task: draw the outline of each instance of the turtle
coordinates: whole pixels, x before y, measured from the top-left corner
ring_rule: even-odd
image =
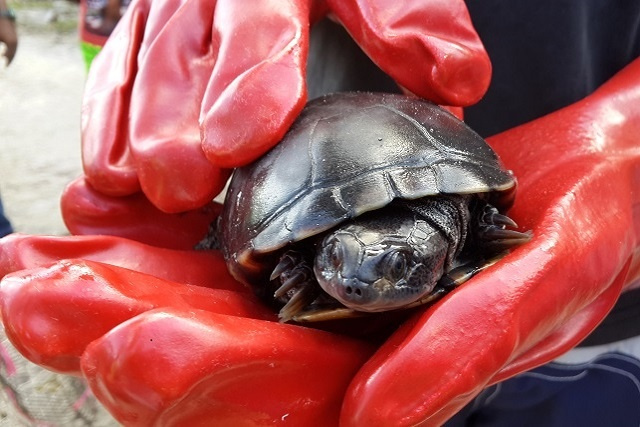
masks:
[[[517,182],[484,139],[453,115],[430,101],[398,94],[363,92],[341,92],[323,96],[309,102],[279,143],[257,161],[234,171],[217,226],[219,243],[229,270],[236,279],[252,286],[265,298],[280,305],[280,321],[317,321],[401,309],[427,303],[440,297],[492,263],[508,250],[530,240],[532,233],[517,231],[515,222],[503,213],[513,204]]]

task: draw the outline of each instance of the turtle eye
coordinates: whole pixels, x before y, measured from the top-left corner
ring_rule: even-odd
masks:
[[[389,279],[393,281],[398,281],[406,276],[407,265],[407,261],[406,254],[401,251],[393,251],[388,254],[385,258],[385,265],[383,273]]]
[[[329,262],[332,267],[336,270],[340,268],[342,264],[343,260],[343,250],[342,246],[338,240],[332,240],[328,249]]]

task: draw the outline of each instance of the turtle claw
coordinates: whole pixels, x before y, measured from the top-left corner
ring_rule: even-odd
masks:
[[[283,255],[271,274],[270,279],[272,281],[279,277],[284,272],[292,269],[296,265],[296,261],[292,255],[288,253]]]
[[[302,284],[308,281],[308,275],[304,271],[300,270],[292,273],[292,275],[282,282],[282,284],[274,293],[274,298],[279,298],[287,294],[291,290],[297,286]]]
[[[284,323],[294,319],[299,314],[317,298],[319,294],[317,287],[311,285],[310,283],[306,282],[299,290],[294,293],[287,303],[283,306],[278,315],[280,322]]]
[[[505,251],[511,249],[528,242],[532,239],[533,235],[532,231],[522,232],[513,230],[499,229],[492,229],[486,231],[485,235],[487,239],[486,246],[494,251]]]
[[[270,277],[271,282],[279,278],[280,285],[275,291],[273,296],[277,299],[283,297],[288,293],[297,287],[306,283],[313,277],[313,273],[301,254],[295,251],[288,251],[281,257],[279,262],[274,269]]]
[[[517,224],[514,220],[507,216],[496,212],[489,214],[489,218],[486,219],[486,221],[489,224],[506,227],[517,228]]]
[[[503,243],[509,246],[515,246],[530,241],[532,237],[532,232],[528,231],[523,233],[515,230],[504,229],[495,227],[489,227],[483,231],[482,235],[484,239],[492,241],[492,243]]]
[[[306,309],[293,316],[291,320],[299,323],[318,322],[333,320],[352,318],[363,317],[371,314],[369,313],[361,312],[345,307],[333,307],[329,308],[316,308]]]
[[[283,254],[270,276],[271,281],[279,280],[279,285],[273,295],[275,299],[285,303],[279,313],[279,318],[281,322],[288,322],[312,303],[313,303],[320,293],[320,289],[318,285],[313,282],[314,276],[308,261],[306,261],[304,255],[298,251],[290,250]]]
[[[518,246],[531,240],[533,236],[532,231],[522,232],[511,229],[517,227],[517,223],[509,217],[500,213],[495,207],[488,204],[484,206],[478,219],[478,225],[475,234],[476,241],[484,248],[494,252],[504,251]]]

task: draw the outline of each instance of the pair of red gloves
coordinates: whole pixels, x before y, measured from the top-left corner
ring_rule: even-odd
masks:
[[[343,335],[278,322],[245,288],[230,277],[218,252],[192,251],[220,209],[211,199],[221,190],[230,168],[251,162],[277,143],[305,104],[305,65],[310,24],[327,13],[343,25],[365,52],[405,90],[445,105],[470,105],[484,95],[490,76],[490,64],[462,1],[308,0],[241,2],[235,0],[154,2],[143,0],[134,2],[91,69],[83,110],[83,159],[86,176],[68,186],[61,207],[72,237],[10,236],[0,240],[0,310],[8,336],[26,358],[56,371],[85,376],[99,400],[124,424],[225,425],[289,424],[294,425],[436,425],[444,422],[486,386],[546,362],[578,343],[604,318],[620,293],[640,276],[640,154],[640,60],[635,61],[583,101],[488,139],[520,183],[511,217],[535,234],[532,240],[437,303],[408,319],[382,346]]]

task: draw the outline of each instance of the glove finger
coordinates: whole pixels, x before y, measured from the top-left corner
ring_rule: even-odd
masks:
[[[237,167],[248,163],[260,156],[279,141],[302,109],[306,100],[305,67],[308,48],[308,27],[309,13],[307,1],[280,1],[272,0],[255,2],[249,7],[234,0],[219,0],[216,7],[213,28],[214,45],[219,46],[217,60],[203,100],[200,118],[204,152],[212,164],[222,167]]]
[[[578,313],[567,322],[551,333],[543,340],[532,348],[524,351],[494,376],[488,385],[502,381],[517,374],[541,365],[563,354],[566,350],[575,346],[594,329],[601,322],[601,313],[607,313],[612,309],[616,302],[623,286],[628,281],[627,276],[630,263],[627,263],[616,279],[599,297]]]
[[[126,425],[207,425],[214,419],[218,425],[336,425],[343,395],[351,377],[370,353],[369,346],[334,334],[296,326],[245,318],[237,318],[199,311],[155,310],[132,319],[90,345],[82,357],[82,370],[96,396],[118,421]]]
[[[78,258],[100,262],[153,275],[163,279],[182,283],[246,293],[251,293],[251,289],[236,281],[229,273],[222,255],[219,251],[188,251],[167,249],[146,245],[135,241],[112,236],[37,236],[13,234],[0,239],[0,278],[12,272],[37,267],[45,267],[63,259]]]
[[[173,249],[192,249],[207,235],[210,225],[220,213],[221,205],[212,201],[197,209],[177,214],[164,213],[150,203],[143,193],[137,193],[129,196],[113,197],[105,195],[95,190],[84,178],[80,177],[69,184],[63,192],[61,199],[61,211],[66,226],[73,235],[109,235],[127,238],[151,245]]]
[[[328,0],[330,9],[368,56],[402,87],[419,96],[444,105],[466,106],[477,102],[487,90],[491,75],[491,65],[487,54],[472,24],[464,2],[460,0],[446,2],[435,0],[426,1],[420,0],[399,2],[388,0]]]
[[[200,105],[218,53],[211,39],[211,28],[216,2],[204,2],[196,0],[189,0],[178,2],[180,7],[168,8],[153,8],[149,16],[147,34],[140,53],[139,67],[131,98],[131,146],[142,190],[153,204],[165,212],[181,212],[198,208],[206,204],[222,190],[231,172],[210,164],[202,152],[199,124]]]
[[[248,294],[181,284],[131,270],[85,260],[63,260],[49,267],[26,270],[5,276],[0,283],[0,307],[7,334],[16,348],[31,361],[54,371],[79,375],[80,357],[87,345],[121,323],[143,312],[159,307],[173,307],[187,310],[200,309],[229,315],[274,320],[275,316]]]
[[[129,119],[129,104],[131,92],[137,69],[137,57],[141,43],[144,37],[146,19],[149,12],[150,2],[141,0],[132,4],[122,18],[103,49],[93,62],[85,87],[82,110],[82,157],[85,174],[92,186],[102,193],[114,196],[128,195],[139,191],[140,187],[134,162],[128,145]]]

